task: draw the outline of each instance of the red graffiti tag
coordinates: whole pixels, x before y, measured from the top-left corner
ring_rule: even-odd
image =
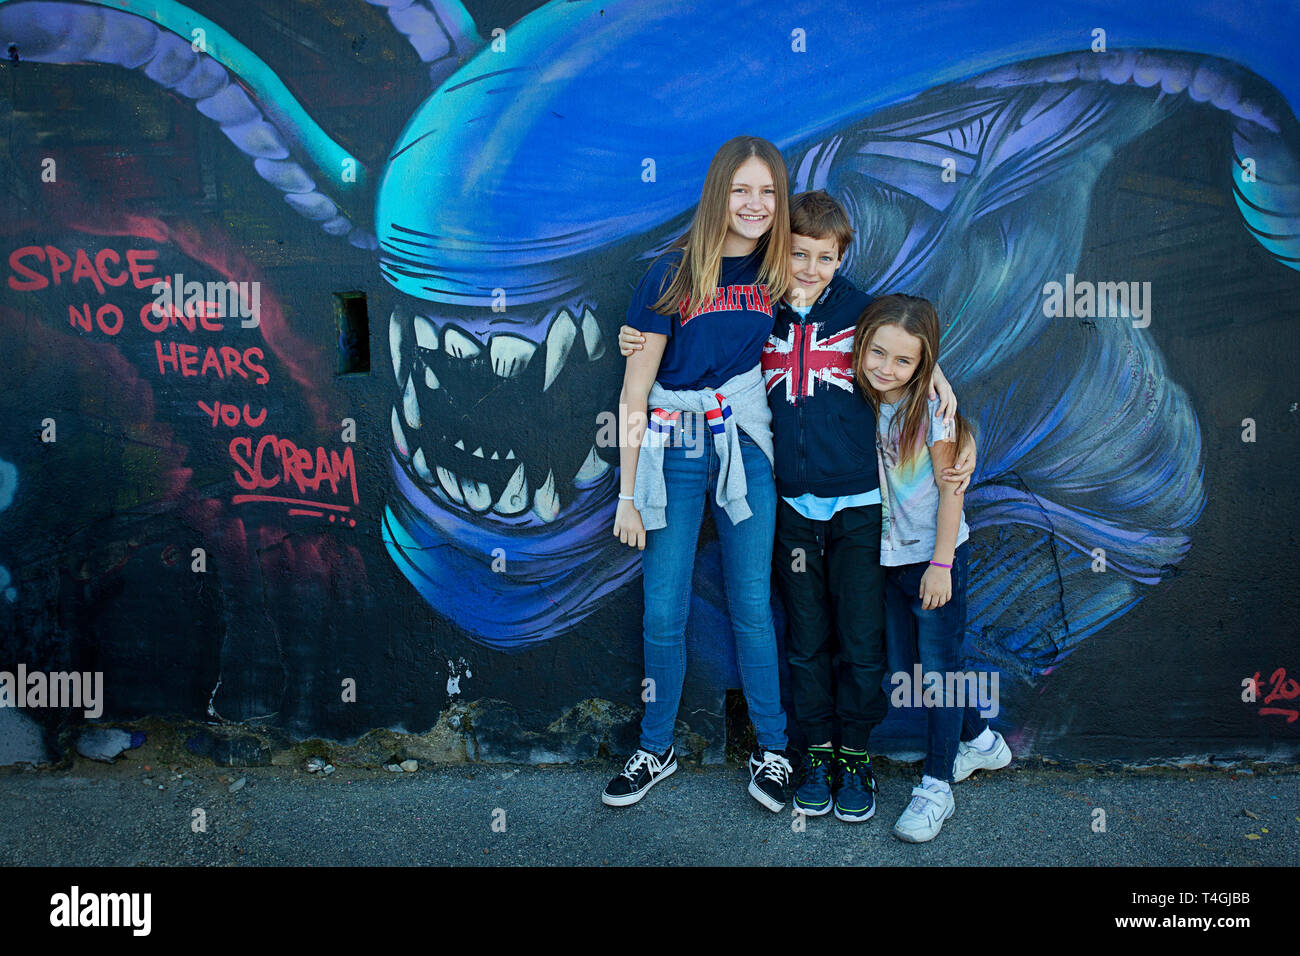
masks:
[[[255,346],[246,348],[242,352],[230,346],[207,347],[200,369],[195,367],[198,363],[198,346],[186,343],[169,342],[165,350],[161,341],[155,341],[156,356],[160,375],[166,373],[168,366],[174,371],[179,371],[184,378],[206,375],[210,371],[214,371],[219,379],[236,374],[245,379],[250,379],[249,371],[255,374],[254,384],[265,385],[270,379],[269,373],[259,364],[264,356],[262,350]]]
[[[1300,696],[1300,684],[1294,679],[1288,679],[1285,668],[1278,667],[1270,676],[1270,691],[1263,699],[1262,703],[1271,704],[1282,701],[1291,701]],[[1294,723],[1300,716],[1300,710],[1281,707],[1261,707],[1259,714],[1285,716],[1288,723]],[[1254,687],[1258,688],[1261,684],[1261,672],[1256,672],[1252,679]]]
[[[153,333],[159,333],[170,327],[180,326],[191,332],[196,331],[196,325],[200,325],[204,331],[224,331],[224,326],[219,322],[211,322],[210,319],[222,317],[223,304],[219,303],[200,301],[185,302],[179,311],[175,305],[159,306],[156,301],[147,303],[140,311],[139,318],[146,330]]]
[[[110,267],[120,267],[121,258],[117,252],[110,248],[101,249],[95,256],[93,262],[84,249],[77,248],[71,257],[54,245],[38,246],[33,245],[14,249],[9,256],[9,266],[14,274],[8,277],[8,286],[15,291],[38,291],[51,285],[60,286],[65,273],[71,272],[70,283],[75,285],[84,279],[90,281],[101,295],[105,293],[107,287],[122,287],[129,279],[136,289],[150,288],[160,279],[152,274],[152,261],[158,257],[158,250],[128,249],[125,254],[126,267],[110,271]],[[23,260],[34,260],[36,264],[48,264],[48,273],[28,264]]]
[[[218,400],[211,406],[199,399],[197,406],[211,418],[212,427],[216,427],[219,422],[229,427],[237,427],[242,423],[252,428],[260,428],[266,421],[267,413],[265,408],[260,409],[260,415],[254,416],[251,412],[248,404],[243,405],[242,412],[237,406],[224,404]]]
[[[314,457],[310,451],[298,447],[293,441],[268,434],[262,436],[254,449],[251,437],[238,435],[230,440],[229,452],[237,467],[234,477],[240,487],[250,491],[275,487],[283,481],[286,485],[293,484],[300,493],[317,491],[323,482],[328,482],[332,493],[338,495],[341,481],[349,482],[353,504],[359,504],[355,463],[351,447],[345,449],[341,457],[337,452],[317,447]],[[267,474],[263,466],[267,458],[278,459],[279,467]]]

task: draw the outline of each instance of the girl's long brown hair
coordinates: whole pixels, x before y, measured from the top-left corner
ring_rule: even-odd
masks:
[[[688,231],[669,247],[683,250],[681,264],[671,282],[652,308],[662,314],[673,314],[689,309],[688,303],[701,303],[713,299],[720,272],[723,246],[728,226],[728,209],[732,180],[738,168],[754,156],[769,166],[775,191],[774,217],[770,229],[759,239],[758,248],[764,251],[757,282],[766,285],[773,304],[780,301],[789,287],[790,249],[788,178],[784,161],[776,147],[767,140],[753,136],[738,136],[724,143],[714,156],[707,171],[700,200]]]
[[[881,405],[881,396],[870,383],[862,367],[864,357],[877,329],[889,325],[896,325],[922,342],[920,362],[906,385],[900,414],[895,412],[890,432],[898,435],[900,465],[909,462],[924,448],[929,426],[928,390],[933,371],[938,361],[940,335],[939,324],[933,304],[923,298],[902,294],[893,294],[874,299],[859,317],[855,332],[852,357],[855,380],[878,417]],[[959,449],[971,431],[971,425],[958,413],[954,414],[954,441]]]

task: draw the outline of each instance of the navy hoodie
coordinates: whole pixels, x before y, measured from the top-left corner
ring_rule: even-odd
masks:
[[[762,352],[761,363],[772,416],[777,491],[782,497],[793,498],[809,493],[828,498],[868,493],[879,488],[876,447],[876,418],[855,382],[851,367],[853,338],[858,317],[873,298],[836,274],[805,318],[783,301],[774,308],[774,327]]]

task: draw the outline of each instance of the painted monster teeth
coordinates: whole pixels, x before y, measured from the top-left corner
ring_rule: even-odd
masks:
[[[589,361],[596,361],[605,354],[605,344],[594,316],[589,308],[584,313],[582,323],[583,340]]]
[[[514,472],[494,507],[494,511],[507,516],[517,514],[525,510],[529,504],[529,498],[528,489],[524,466],[520,464]]]
[[[422,349],[433,350],[438,350],[438,333],[432,322],[426,316],[416,315],[414,319],[414,332],[417,346]]]
[[[400,455],[404,458],[410,458],[409,446],[399,420],[396,407],[392,407],[391,421],[391,425],[395,446]]]
[[[400,310],[394,309],[390,316],[389,337],[390,351],[396,383],[400,387],[402,383],[402,355],[403,325],[404,315]]]
[[[560,501],[556,490],[553,470],[548,470],[547,478],[534,497],[533,512],[544,522],[548,523],[554,520],[560,511]]]
[[[417,449],[412,459],[412,465],[418,476],[429,485],[433,485],[437,481],[428,466],[422,449]]]
[[[466,506],[477,513],[486,512],[493,504],[489,487],[486,483],[476,481],[472,479],[459,477],[460,487]]]
[[[420,410],[412,377],[408,375],[407,383],[403,395],[403,415],[408,425],[412,428],[419,429],[421,425]]]
[[[436,474],[439,482],[445,493],[457,503],[463,504],[464,500],[457,477],[445,468],[437,465]]]
[[[563,506],[557,487],[554,469],[548,469],[545,481],[535,491],[529,487],[525,466],[521,462],[516,466],[500,495],[493,501],[490,487],[487,483],[459,475],[444,466],[431,467],[422,447],[411,453],[395,406],[391,416],[395,444],[399,453],[410,462],[411,468],[424,484],[431,487],[441,487],[448,498],[478,514],[490,511],[504,517],[516,516],[529,509],[541,521],[548,524],[556,520]],[[589,488],[610,471],[612,467],[598,455],[593,444],[573,480],[573,485],[580,490]],[[511,448],[503,459],[497,451],[492,453],[493,460],[516,460]],[[479,445],[471,455],[485,460],[484,448]],[[464,443],[462,439],[455,444],[457,448],[464,450]]]
[[[537,351],[536,344],[520,337],[508,334],[498,334],[492,337],[489,350],[493,370],[497,375],[509,378],[521,375]]]
[[[580,487],[595,481],[605,474],[610,469],[610,465],[600,458],[593,445],[573,481],[574,485]]]
[[[577,335],[577,327],[567,311],[562,311],[552,324],[546,338],[546,354],[545,375],[543,389],[544,393],[552,385],[562,368]]]
[[[403,384],[400,415],[396,403],[392,409],[391,422],[395,449],[425,485],[441,488],[447,498],[479,515],[489,511],[506,518],[529,511],[544,523],[554,522],[563,508],[553,469],[549,469],[540,488],[530,487],[524,465],[519,463],[494,502],[489,484],[457,473],[442,465],[436,465],[407,437],[410,429],[420,429],[423,425],[416,382],[423,365],[423,386],[433,392],[443,385],[430,363],[403,361],[403,348],[410,352],[412,341],[423,352],[440,351],[449,358],[469,360],[481,357],[488,358],[493,372],[504,379],[521,376],[536,357],[541,346],[514,334],[495,334],[483,345],[456,327],[438,328],[428,316],[403,312],[400,307],[392,312],[389,335],[395,377]],[[580,352],[591,362],[605,356],[607,349],[592,309],[584,308],[578,320],[567,310],[560,311],[546,334],[543,392],[556,382],[580,336],[582,344]],[[607,474],[612,467],[597,454],[593,444],[572,482],[578,489],[587,488]],[[514,448],[503,451],[483,445],[467,446],[463,437],[453,442],[456,449],[477,458],[495,461],[518,461]]]
[[[449,328],[444,332],[443,343],[448,354],[461,359],[470,359],[479,355],[482,350],[478,343],[456,328]]]

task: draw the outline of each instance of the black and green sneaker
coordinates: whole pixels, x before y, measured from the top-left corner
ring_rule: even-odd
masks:
[[[875,812],[875,793],[877,786],[871,771],[869,755],[864,751],[841,750],[838,760],[839,770],[839,783],[834,800],[834,810],[836,818],[849,822],[860,822],[869,819]]]
[[[832,805],[835,763],[833,751],[829,748],[813,747],[807,753],[804,761],[803,780],[796,792],[793,803],[795,809],[808,816],[819,816],[830,812]]]

